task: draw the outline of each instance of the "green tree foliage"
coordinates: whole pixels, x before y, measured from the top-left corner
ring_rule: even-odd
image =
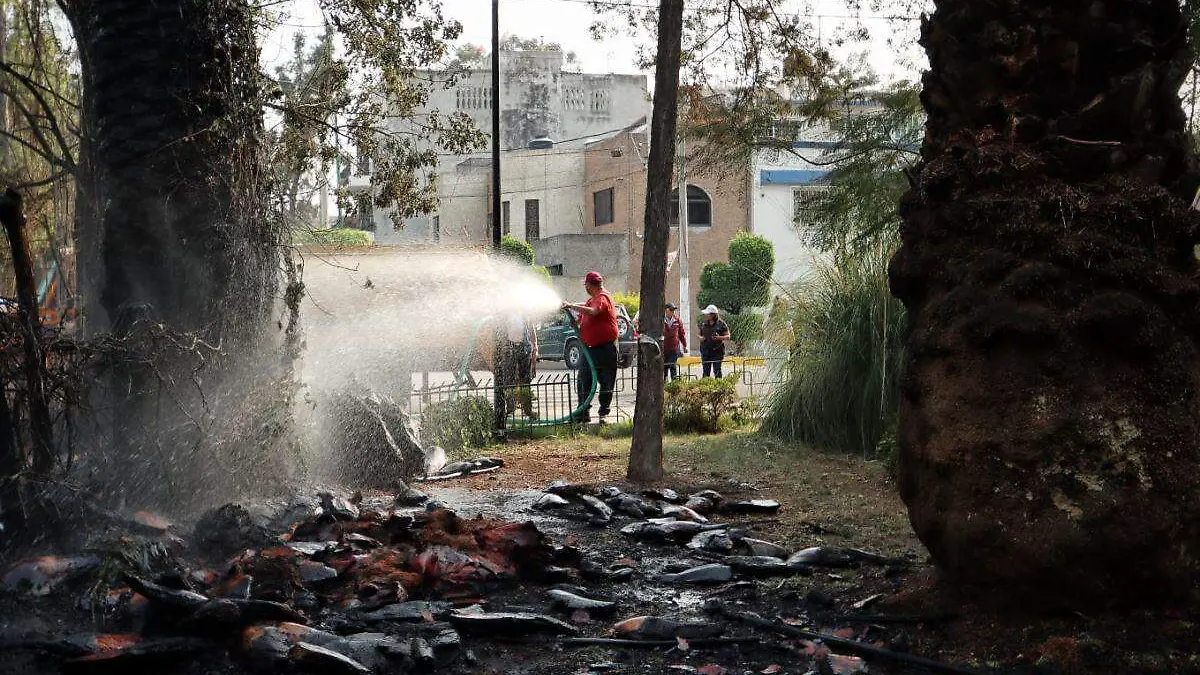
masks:
[[[763,237],[743,232],[733,238],[728,247],[728,263],[714,262],[707,263],[702,270],[697,301],[701,307],[713,304],[722,310],[724,320],[729,324],[731,341],[742,348],[763,337],[763,318],[748,310],[768,303],[775,262],[773,245]]]
[[[548,285],[553,285],[548,268],[535,264],[535,254],[532,246],[528,242],[505,234],[501,239],[501,255],[508,257],[523,265],[531,266],[533,273]]]
[[[628,313],[632,316],[636,315],[640,309],[640,296],[637,292],[631,293],[621,293],[612,293],[612,297],[615,304],[623,305]]]
[[[843,99],[849,87],[826,46],[821,42],[814,19],[797,14],[791,0],[696,0],[685,7],[681,71],[679,132],[688,143],[688,172],[700,171],[718,177],[741,176],[752,148],[769,136],[773,121],[799,116],[825,117],[832,103]],[[642,68],[651,69],[654,62],[653,46],[658,24],[658,12],[642,4],[595,3],[600,19],[591,26],[596,39],[639,39],[639,57]],[[721,82],[720,92],[708,87],[708,82]]]
[[[290,148],[281,155],[295,160],[290,168],[326,174],[348,149],[372,160],[370,176],[375,206],[386,209],[397,228],[403,219],[436,210],[436,166],[439,152],[466,153],[483,146],[485,137],[464,113],[422,110],[434,89],[454,87],[462,70],[449,67],[455,58],[451,44],[461,33],[461,24],[445,17],[437,0],[398,2],[391,0],[320,0],[320,5],[338,47],[329,53],[324,37],[312,54],[321,54],[316,62],[298,50],[297,61],[306,61],[304,72],[311,73],[312,79],[280,77],[274,100],[267,104],[284,116],[285,123],[299,131],[282,135],[291,139]],[[345,210],[353,209],[353,196],[342,188],[336,195]]]
[[[713,304],[725,312],[739,315],[744,309],[765,305],[770,297],[770,288],[775,262],[773,246],[770,241],[758,235],[743,232],[733,237],[728,247],[728,263],[714,262],[707,263],[702,270],[700,281],[701,288],[696,301],[703,306]]]
[[[846,116],[839,124],[839,134],[836,145],[824,153],[817,163],[831,167],[823,189],[815,191],[815,197],[804,214],[803,230],[809,243],[820,250],[852,255],[869,248],[887,247],[897,240],[900,220],[896,209],[908,185],[905,173],[919,161],[919,146],[923,132],[924,116],[920,101],[920,88],[916,83],[902,82],[881,91],[869,92],[858,97],[872,100],[877,105],[866,112]]]
[[[531,245],[527,242],[509,235],[506,235],[501,238],[501,254],[511,258],[524,265],[534,265],[535,261],[535,254]]]

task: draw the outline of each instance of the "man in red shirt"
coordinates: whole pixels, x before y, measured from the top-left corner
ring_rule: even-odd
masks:
[[[598,382],[599,414],[600,422],[604,423],[610,409],[617,370],[618,354],[617,343],[619,334],[615,306],[610,295],[603,287],[603,277],[597,272],[589,270],[584,279],[584,287],[590,299],[582,304],[562,303],[563,308],[577,311],[580,315],[579,335],[595,366]],[[586,359],[580,361],[577,382],[577,392],[581,402],[592,388],[591,370]],[[590,405],[575,418],[577,422],[586,423],[590,421]]]
[[[678,376],[678,368],[677,361],[687,349],[686,338],[687,331],[676,315],[677,306],[667,301],[665,308],[662,349],[664,361],[664,377],[674,381]]]

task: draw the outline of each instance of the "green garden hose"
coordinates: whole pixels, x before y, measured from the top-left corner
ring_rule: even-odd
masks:
[[[587,361],[591,374],[591,387],[587,395],[579,404],[577,408],[565,416],[550,419],[528,420],[509,420],[509,428],[527,428],[556,425],[570,422],[590,407],[598,389],[598,375],[595,365],[588,349],[584,346],[581,351],[583,358]],[[458,371],[454,372],[455,386],[461,386],[474,383],[469,371],[470,359],[477,343],[479,334],[492,316],[483,317],[478,323],[472,335]],[[576,321],[569,311],[563,309],[572,325],[577,327]]]

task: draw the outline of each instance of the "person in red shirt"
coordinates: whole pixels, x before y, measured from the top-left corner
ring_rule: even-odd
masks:
[[[664,361],[664,379],[675,380],[678,376],[678,368],[677,361],[687,348],[685,327],[676,315],[676,305],[667,301],[665,305],[665,314],[663,328],[663,340],[662,345]]]
[[[603,424],[610,410],[617,370],[618,356],[617,342],[619,335],[615,305],[608,291],[603,288],[603,278],[598,272],[590,271],[584,277],[584,286],[589,298],[583,305],[564,302],[561,307],[579,312],[579,335],[595,367],[598,381],[599,421]],[[591,370],[586,359],[580,361],[577,382],[577,392],[581,402],[592,388]],[[583,423],[590,422],[590,404],[574,420]]]

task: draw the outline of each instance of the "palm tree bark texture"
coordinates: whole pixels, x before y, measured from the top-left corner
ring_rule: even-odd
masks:
[[[1176,0],[939,0],[921,35],[930,60],[922,98],[928,117],[922,159],[901,206],[903,244],[890,265],[891,289],[908,307],[911,323],[899,421],[899,488],[914,528],[947,578],[981,590],[996,590],[1025,607],[1055,609],[1169,602],[1192,595],[1200,549],[1200,351],[1200,292],[1194,248],[1200,217],[1188,207],[1198,183],[1178,93],[1190,62],[1184,23]]]
[[[135,307],[176,330],[201,332],[208,338],[227,339],[253,333],[270,306],[275,277],[274,238],[264,209],[259,148],[262,126],[253,20],[244,0],[64,0],[79,47],[83,66],[83,139],[78,228],[80,282],[91,330],[108,330],[124,310]]]
[[[211,460],[200,439],[213,428],[213,404],[235,405],[249,377],[264,370],[254,346],[268,320],[276,286],[278,233],[267,214],[261,156],[262,112],[252,10],[241,0],[62,0],[80,51],[82,67],[82,140],[77,213],[78,281],[88,333],[121,338],[133,355],[118,356],[98,375],[92,395],[96,410],[108,411],[112,427],[99,427],[101,437],[111,435],[112,451],[102,453],[120,487],[143,502],[182,503],[207,489],[195,477],[209,474],[198,462]],[[198,354],[188,346],[201,344],[179,334],[194,336],[220,349],[220,354]],[[147,327],[165,326],[166,337]]]

